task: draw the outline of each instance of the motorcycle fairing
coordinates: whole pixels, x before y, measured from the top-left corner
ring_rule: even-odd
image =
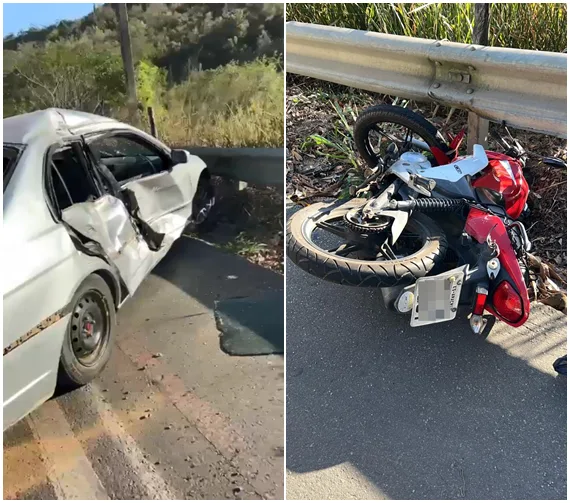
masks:
[[[499,250],[499,259],[501,266],[508,274],[521,297],[523,306],[523,316],[517,323],[512,323],[502,320],[509,325],[516,327],[523,325],[527,321],[530,310],[530,303],[527,290],[516,255],[506,228],[503,222],[498,216],[490,214],[475,208],[471,208],[468,215],[465,227],[465,231],[479,243],[485,243],[488,236],[497,243]],[[485,309],[496,317],[502,319],[495,311],[491,305],[487,302]],[[490,292],[488,299],[492,299],[492,293]]]
[[[489,161],[489,165],[477,179],[472,182],[473,188],[484,188],[492,190],[498,193],[503,197],[506,212],[511,218],[516,219],[520,216],[524,209],[528,198],[529,190],[528,184],[523,174],[523,170],[521,164],[515,159],[504,154],[492,152],[487,152]]]
[[[488,164],[488,158],[485,149],[480,145],[475,144],[473,148],[473,155],[458,158],[449,164],[433,167],[429,167],[425,168],[416,163],[407,162],[399,159],[387,170],[387,173],[392,173],[397,176],[409,185],[410,179],[410,175],[414,175],[438,181],[456,182],[466,176],[472,176],[483,170]]]

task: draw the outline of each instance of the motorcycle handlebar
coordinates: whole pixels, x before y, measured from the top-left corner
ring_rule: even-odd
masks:
[[[490,131],[490,136],[494,138],[505,150],[506,154],[519,159],[525,156],[532,157],[541,161],[542,163],[551,167],[565,169],[567,168],[567,163],[561,159],[553,157],[548,157],[528,152],[524,149],[522,147],[518,141],[516,145],[512,145],[503,137],[495,131]]]

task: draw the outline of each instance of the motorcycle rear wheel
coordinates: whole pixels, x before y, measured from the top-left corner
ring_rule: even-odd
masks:
[[[313,204],[295,213],[287,222],[287,255],[295,264],[307,272],[322,279],[339,284],[354,286],[379,287],[405,286],[428,274],[434,266],[444,259],[447,248],[447,239],[440,227],[430,218],[420,213],[413,214],[403,232],[414,231],[423,244],[420,248],[409,255],[395,260],[369,260],[339,255],[316,245],[310,236],[319,222],[341,221],[347,210],[363,204],[364,199],[354,199],[335,209],[323,217],[318,219],[318,214],[329,204],[325,203]]]

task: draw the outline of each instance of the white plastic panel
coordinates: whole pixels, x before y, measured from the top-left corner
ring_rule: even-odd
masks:
[[[465,156],[450,164],[434,167],[423,168],[420,164],[407,162],[400,159],[393,164],[388,171],[393,173],[407,183],[411,174],[419,175],[425,178],[432,179],[436,181],[440,180],[452,182],[456,182],[466,176],[472,176],[483,170],[488,164],[488,159],[484,148],[480,145],[476,144],[472,156]]]

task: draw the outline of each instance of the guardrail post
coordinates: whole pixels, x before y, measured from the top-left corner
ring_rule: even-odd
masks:
[[[486,46],[489,44],[489,16],[490,12],[488,3],[478,3],[474,5],[474,23],[472,41],[475,44]],[[467,136],[468,152],[471,152],[474,144],[479,144],[486,148],[488,147],[487,141],[489,124],[488,120],[483,119],[473,112],[468,112],[468,132]]]
[[[489,128],[489,121],[480,117],[476,114],[472,112],[468,112],[467,144],[468,152],[472,152],[474,144],[479,144],[488,149],[488,144],[487,140]]]

